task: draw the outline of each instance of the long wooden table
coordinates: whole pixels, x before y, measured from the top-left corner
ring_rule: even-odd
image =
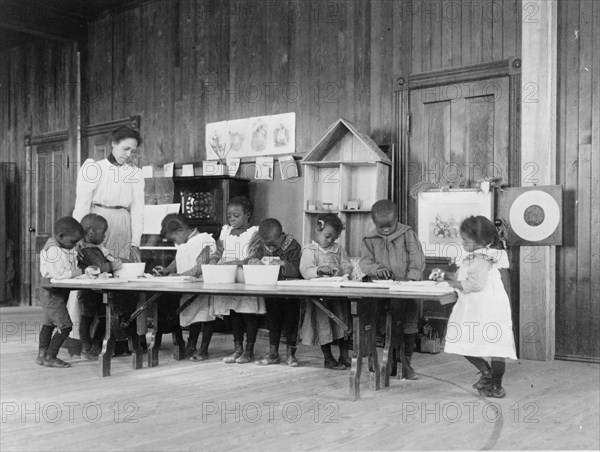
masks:
[[[79,290],[91,289],[102,292],[106,311],[107,328],[99,360],[99,375],[103,377],[110,375],[111,361],[115,340],[111,325],[115,322],[115,292],[137,292],[140,296],[143,303],[136,314],[145,309],[151,309],[155,320],[149,332],[148,367],[158,366],[158,347],[154,347],[158,324],[158,307],[156,301],[162,293],[170,293],[204,295],[235,295],[258,296],[278,298],[304,298],[316,301],[325,298],[341,298],[349,300],[351,307],[353,338],[352,363],[350,371],[349,384],[350,395],[355,401],[360,395],[360,382],[363,356],[369,360],[370,382],[371,389],[378,390],[389,385],[391,366],[396,365],[394,350],[403,353],[403,336],[401,329],[401,319],[394,312],[393,305],[408,299],[422,299],[435,300],[445,304],[456,301],[456,295],[450,288],[447,293],[437,294],[418,292],[395,292],[374,283],[372,288],[333,288],[265,285],[225,284],[207,284],[200,282],[169,282],[157,280],[140,282],[135,281],[103,283],[99,281],[71,283],[67,282],[52,282],[46,287]],[[386,317],[386,340],[384,345],[382,363],[379,365],[376,347],[376,326],[378,301],[389,300]],[[132,367],[137,370],[143,366],[143,357],[142,350],[137,342],[133,344]],[[183,356],[181,340],[179,353]],[[397,370],[399,379],[401,371]]]

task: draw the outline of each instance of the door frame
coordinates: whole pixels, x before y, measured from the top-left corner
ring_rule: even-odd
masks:
[[[25,266],[21,282],[21,297],[27,296],[27,305],[32,306],[33,287],[32,286],[35,257],[37,253],[34,237],[36,233],[38,208],[37,210],[37,202],[32,201],[37,192],[36,185],[37,174],[35,170],[34,156],[38,146],[51,144],[60,142],[64,144],[69,142],[70,136],[68,128],[60,131],[44,133],[35,135],[25,135],[24,140],[26,161],[25,184],[26,189],[25,204],[25,210],[27,213],[25,221],[25,228],[27,235],[24,265]],[[69,154],[67,157],[67,166],[66,171],[70,169],[71,162],[75,163],[76,158]]]
[[[520,111],[521,97],[521,58],[511,58],[491,62],[412,74],[407,79],[400,77],[397,81],[399,89],[394,92],[394,121],[392,133],[392,141],[398,152],[393,164],[393,174],[397,174],[401,177],[392,179],[392,193],[400,211],[400,221],[406,224],[408,216],[408,200],[410,189],[408,182],[410,139],[410,92],[414,90],[502,77],[508,77],[509,87],[509,105],[508,172],[507,185],[513,187],[521,185],[521,115]],[[510,281],[511,286],[509,295],[513,306],[513,324],[517,349],[520,338],[519,313],[514,307],[520,305],[519,268],[519,247],[508,252],[511,271]]]

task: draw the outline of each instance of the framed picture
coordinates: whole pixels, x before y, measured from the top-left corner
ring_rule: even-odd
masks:
[[[463,220],[468,217],[481,215],[493,221],[492,217],[493,209],[493,199],[492,192],[485,193],[477,189],[459,189],[446,191],[429,191],[418,193],[418,235],[426,256],[458,258],[462,255],[462,242],[460,234],[460,226]]]

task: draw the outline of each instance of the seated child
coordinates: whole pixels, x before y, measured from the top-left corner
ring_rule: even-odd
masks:
[[[84,237],[83,243],[79,247],[79,268],[83,271],[95,270],[96,273],[112,272],[121,268],[122,264],[121,260],[112,256],[106,248],[101,245],[105,237],[108,227],[107,219],[97,214],[91,213],[84,216],[81,221]],[[80,316],[79,331],[82,348],[81,354],[86,360],[97,360],[100,353],[105,332],[106,322],[105,311],[101,293],[90,290],[81,290],[77,292],[80,305]],[[99,322],[93,337],[91,337],[91,327],[96,316],[98,316]]]
[[[175,260],[167,267],[156,267],[155,271],[162,275],[177,274],[189,276],[198,276],[202,274],[201,265],[209,262],[210,254],[216,250],[216,242],[209,233],[199,233],[196,228],[192,228],[187,218],[180,214],[169,214],[162,220],[161,229],[161,235],[174,242],[177,249]],[[180,326],[189,326],[189,333],[185,356],[193,361],[205,361],[208,357],[208,349],[212,335],[215,316],[210,313],[210,296],[202,296],[195,299],[180,315]],[[192,295],[183,295],[181,299],[181,304],[185,303]],[[196,350],[196,346],[201,331],[202,339],[200,348]]]
[[[70,367],[69,363],[63,361],[57,357],[59,350],[71,331],[73,325],[66,306],[70,290],[66,289],[46,288],[40,286],[39,290],[43,312],[43,324],[40,334],[38,355],[35,363],[44,366],[62,368]],[[65,279],[72,278],[81,274],[81,270],[77,267],[77,251],[76,246],[83,236],[83,230],[81,224],[71,217],[62,217],[55,222],[53,230],[53,236],[49,238],[40,254],[40,269],[41,275],[46,281],[50,279]],[[53,336],[55,327],[57,331]]]
[[[294,278],[300,278],[299,266],[301,254],[301,247],[291,234],[285,234],[280,222],[273,218],[262,220],[257,231],[262,242],[256,249],[248,263],[261,263],[261,259],[273,260],[270,265],[276,264],[280,266],[279,279]],[[285,329],[287,346],[286,363],[291,367],[298,367],[298,362],[295,356],[298,331],[299,312],[300,308],[298,299],[266,298],[267,318],[269,333],[269,353],[255,363],[261,365],[279,364],[280,360],[278,353],[282,329]]]
[[[214,312],[215,316],[231,315],[235,352],[222,360],[226,363],[232,363],[245,364],[254,361],[254,347],[258,330],[258,319],[257,314],[266,314],[266,309],[263,297],[239,296],[214,296]],[[251,201],[244,197],[235,197],[230,200],[227,207],[227,218],[229,224],[223,226],[217,245],[217,250],[210,260],[210,264],[241,264],[246,262],[258,243],[258,228],[249,224],[253,209]],[[243,346],[244,330],[246,334],[246,346],[245,351]]]
[[[337,215],[331,213],[318,215],[315,227],[315,241],[303,247],[300,263],[300,272],[305,279],[311,279],[326,276],[339,276],[352,273],[352,265],[343,247],[336,242],[343,229],[343,224]],[[307,305],[301,331],[301,337],[304,344],[320,345],[324,356],[324,368],[342,371],[351,366],[351,360],[349,356],[349,344],[344,331],[339,325],[331,320],[329,316],[310,301]],[[348,305],[345,301],[333,299],[325,299],[322,304],[347,325],[350,319]],[[331,345],[336,339],[340,350],[340,355],[338,361],[332,356]]]
[[[507,253],[500,248],[496,228],[490,220],[482,216],[471,216],[463,221],[460,228],[463,247],[468,254],[462,260],[455,279],[447,282],[460,291],[458,301],[453,307],[448,323],[444,352],[462,355],[481,372],[481,377],[473,386],[485,397],[503,398],[506,393],[502,385],[506,358],[517,359],[513,331],[510,302],[501,277],[501,269],[508,268],[509,264]],[[493,324],[498,329],[494,338],[490,338],[485,332],[484,326]],[[491,357],[491,365],[486,361],[485,357]]]
[[[371,217],[376,227],[362,240],[360,267],[365,274],[374,278],[401,280],[420,280],[425,266],[425,257],[419,239],[412,228],[397,221],[398,215],[398,207],[390,200],[379,200],[372,206]],[[417,378],[411,364],[411,360],[416,341],[417,327],[417,300],[405,300],[402,304],[401,311],[404,339],[404,353],[400,352],[402,367],[402,378],[416,380]]]

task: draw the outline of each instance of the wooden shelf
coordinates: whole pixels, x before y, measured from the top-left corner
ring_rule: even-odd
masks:
[[[367,232],[373,229],[373,223],[370,215],[371,207],[376,201],[388,197],[389,174],[391,161],[368,136],[362,133],[352,124],[343,118],[332,125],[313,149],[308,153],[303,162],[305,171],[304,178],[304,207],[316,205],[325,206],[326,202],[336,209],[304,210],[303,242],[308,243],[314,236],[314,215],[330,213],[339,215],[346,226],[339,238],[339,242],[350,256],[355,257],[359,256],[362,239]],[[358,199],[362,209],[353,209],[341,208]]]
[[[332,213],[336,214],[340,212],[337,210],[304,210],[305,213],[312,214],[321,214]]]
[[[326,168],[332,168],[339,167],[341,163],[342,162],[336,161],[316,161],[314,162],[301,162],[305,165],[313,166],[317,167]]]
[[[347,166],[361,167],[362,166],[375,166],[376,164],[382,162],[368,161],[315,161],[311,162],[303,162],[304,165],[308,165],[318,167],[336,167],[344,165]]]

